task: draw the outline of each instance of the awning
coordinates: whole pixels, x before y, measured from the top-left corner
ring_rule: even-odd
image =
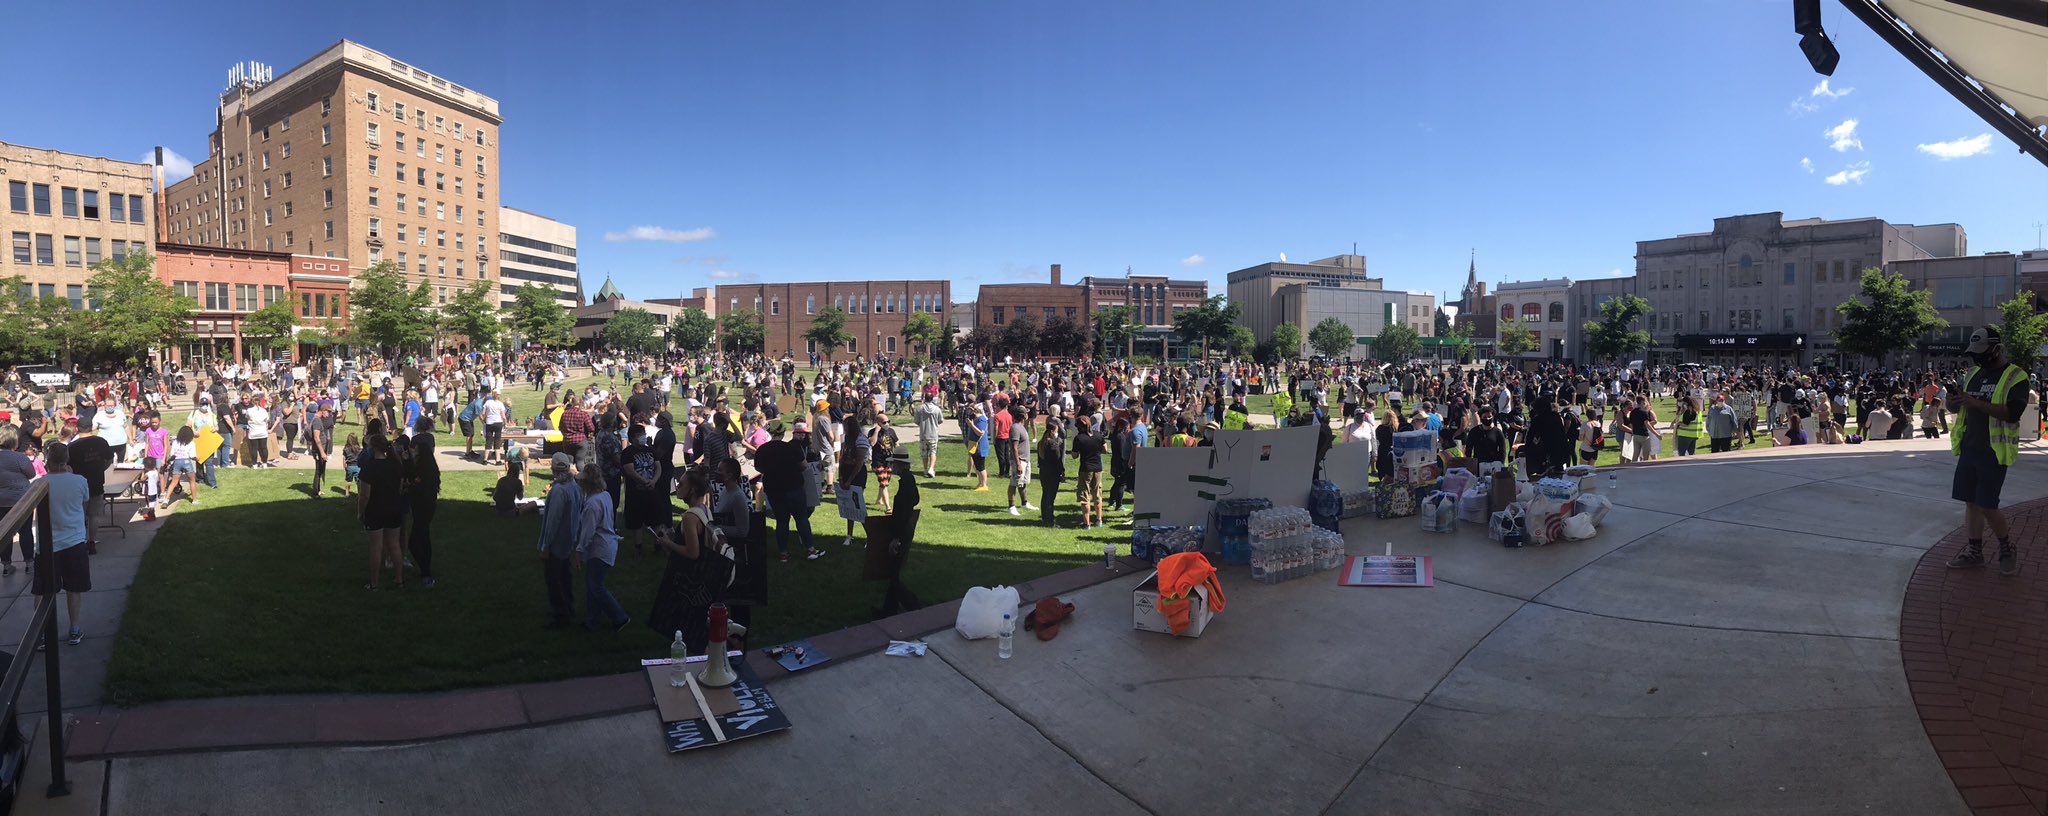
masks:
[[[1857,17],[1995,129],[2040,161],[2048,165],[2048,0],[1841,0]]]

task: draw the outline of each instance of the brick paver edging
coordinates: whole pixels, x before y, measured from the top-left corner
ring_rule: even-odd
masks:
[[[1992,568],[1949,570],[1945,563],[1965,545],[1965,532],[1960,526],[1923,555],[1910,579],[1902,604],[1899,642],[1908,683],[1927,735],[1965,801],[1982,816],[2048,813],[2048,636],[2040,626],[2048,604],[2048,549],[2038,545],[2048,538],[2048,498],[2005,508],[2014,541],[2021,546],[2021,574],[2001,578]],[[1995,556],[1996,541],[1987,541],[1986,556]]]
[[[182,701],[76,715],[69,739],[68,757],[81,760],[203,751],[409,743],[653,709],[653,697],[643,671],[618,674],[532,684],[422,695],[353,697],[323,701],[253,700]],[[825,671],[855,657],[882,649],[890,640],[914,639],[953,627],[960,602],[955,600],[811,638],[811,643],[834,659],[807,672]],[[1120,557],[1114,570],[1097,565],[1073,568],[1016,586],[1024,604],[1152,569],[1150,562]],[[788,674],[758,649],[746,655],[757,675],[772,683]]]

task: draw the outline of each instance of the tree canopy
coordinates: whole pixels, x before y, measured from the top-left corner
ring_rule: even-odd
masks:
[[[1294,359],[1300,356],[1304,337],[1300,328],[1292,323],[1283,322],[1276,326],[1271,335],[1274,355],[1282,359]],[[1347,326],[1346,333],[1350,331]]]
[[[814,344],[824,355],[826,360],[830,361],[837,350],[844,346],[852,339],[846,330],[846,314],[839,306],[824,306],[813,317],[811,325],[803,334],[804,339]]]
[[[914,311],[906,320],[901,335],[907,343],[920,348],[927,354],[933,354],[941,336],[942,328],[937,318],[928,311]]]
[[[2040,360],[2039,348],[2048,340],[2048,315],[2036,312],[2030,292],[2023,292],[2000,305],[2002,319],[1998,328],[2007,358],[2013,363],[2030,372]]]
[[[710,349],[717,330],[717,322],[701,307],[691,307],[683,311],[671,325],[669,329],[669,339],[680,350],[691,353],[699,353]]]
[[[1352,328],[1336,317],[1327,317],[1311,328],[1308,340],[1311,347],[1320,355],[1330,358],[1346,357],[1357,341]],[[1285,350],[1277,350],[1284,355]]]
[[[1500,354],[1507,357],[1518,357],[1536,348],[1537,342],[1531,330],[1525,322],[1518,319],[1501,324],[1498,331],[1497,348]]]
[[[742,309],[728,313],[720,318],[722,333],[721,347],[736,353],[761,351],[765,348],[766,330],[762,315],[758,310]]]
[[[1137,333],[1135,310],[1128,305],[1111,307],[1098,311],[1093,318],[1095,336],[1105,356],[1117,356],[1128,352],[1130,343]]]
[[[1050,356],[1067,357],[1077,357],[1085,355],[1089,348],[1090,340],[1086,326],[1066,316],[1055,316],[1046,320],[1039,331],[1037,351]]]
[[[1404,362],[1418,357],[1421,347],[1419,333],[1413,328],[1404,323],[1392,323],[1381,331],[1372,344],[1373,356],[1381,361],[1394,362]]]
[[[1185,343],[1201,342],[1205,356],[1212,343],[1228,343],[1232,338],[1232,328],[1242,313],[1239,306],[1229,302],[1225,296],[1217,295],[1207,299],[1200,306],[1182,311],[1174,315],[1174,331]]]
[[[1594,357],[1617,361],[1627,355],[1649,348],[1652,339],[1648,331],[1638,328],[1636,324],[1651,308],[1647,300],[1634,294],[1624,294],[1600,304],[1600,317],[1583,325],[1586,347]]]
[[[436,322],[431,311],[432,293],[427,283],[422,281],[415,287],[408,288],[406,279],[393,261],[382,261],[367,268],[357,275],[359,284],[352,294],[352,331],[358,339],[380,347],[402,350],[416,350],[424,348],[434,336]]]
[[[466,337],[470,349],[476,351],[488,351],[499,347],[505,330],[505,315],[497,304],[497,288],[491,281],[481,280],[459,291],[455,299],[441,307],[441,328],[446,334]]]
[[[1838,305],[1837,309],[1843,316],[1843,325],[1834,332],[1840,353],[1881,360],[1893,353],[1910,348],[1915,341],[1925,335],[1944,329],[1949,325],[1933,307],[1929,290],[1912,290],[1905,276],[1873,267],[1862,271],[1858,297]]]
[[[510,326],[526,344],[548,347],[563,347],[573,343],[574,318],[558,299],[554,289],[532,283],[525,283],[516,292],[509,316]]]
[[[288,297],[245,315],[241,325],[241,334],[245,342],[253,347],[257,355],[266,354],[277,346],[281,341],[294,337],[294,331],[299,321],[294,300]]]
[[[658,322],[652,313],[636,308],[625,308],[612,314],[606,321],[603,331],[603,340],[608,347],[618,350],[637,353],[659,353],[663,348],[663,339]]]
[[[192,315],[197,305],[192,299],[175,294],[169,286],[158,280],[153,270],[154,257],[139,253],[117,259],[109,258],[95,264],[86,285],[93,303],[83,334],[92,351],[106,358],[131,362],[143,360],[152,349],[177,344],[188,335]]]
[[[1036,319],[1026,314],[1013,317],[1001,330],[1001,346],[1005,352],[1022,357],[1034,356],[1039,350],[1039,325]]]

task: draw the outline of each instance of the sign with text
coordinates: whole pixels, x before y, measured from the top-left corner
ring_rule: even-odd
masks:
[[[739,710],[715,717],[724,740],[716,736],[705,717],[662,723],[669,752],[675,753],[790,729],[792,724],[745,661],[737,660],[731,664],[738,678],[728,689],[739,704]]]

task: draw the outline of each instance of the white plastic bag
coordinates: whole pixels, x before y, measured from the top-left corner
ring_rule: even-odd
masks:
[[[1589,513],[1582,512],[1573,514],[1565,519],[1563,526],[1563,537],[1574,542],[1589,539],[1597,535],[1597,529]]]
[[[1574,499],[1577,514],[1589,515],[1592,524],[1596,527],[1602,523],[1614,506],[1610,497],[1596,493],[1582,493]]]
[[[999,585],[992,589],[978,586],[970,588],[963,599],[956,618],[956,631],[965,639],[983,639],[998,636],[1004,614],[1014,615],[1020,604],[1019,594],[1015,588]]]
[[[1460,495],[1476,480],[1476,476],[1469,470],[1462,468],[1449,468],[1443,473],[1441,488],[1455,497]]]
[[[1538,495],[1529,501],[1527,507],[1527,522],[1528,544],[1535,546],[1542,546],[1553,542],[1556,537],[1552,533],[1561,533],[1561,519],[1557,529],[1553,527],[1552,520],[1562,512],[1565,504],[1555,499]]]
[[[1437,491],[1428,495],[1423,501],[1421,507],[1422,524],[1424,532],[1454,532],[1456,522],[1457,498],[1451,494],[1443,491]]]
[[[1489,516],[1490,489],[1486,482],[1478,481],[1465,490],[1458,500],[1457,515],[1460,521],[1471,523],[1484,524],[1488,522]]]

